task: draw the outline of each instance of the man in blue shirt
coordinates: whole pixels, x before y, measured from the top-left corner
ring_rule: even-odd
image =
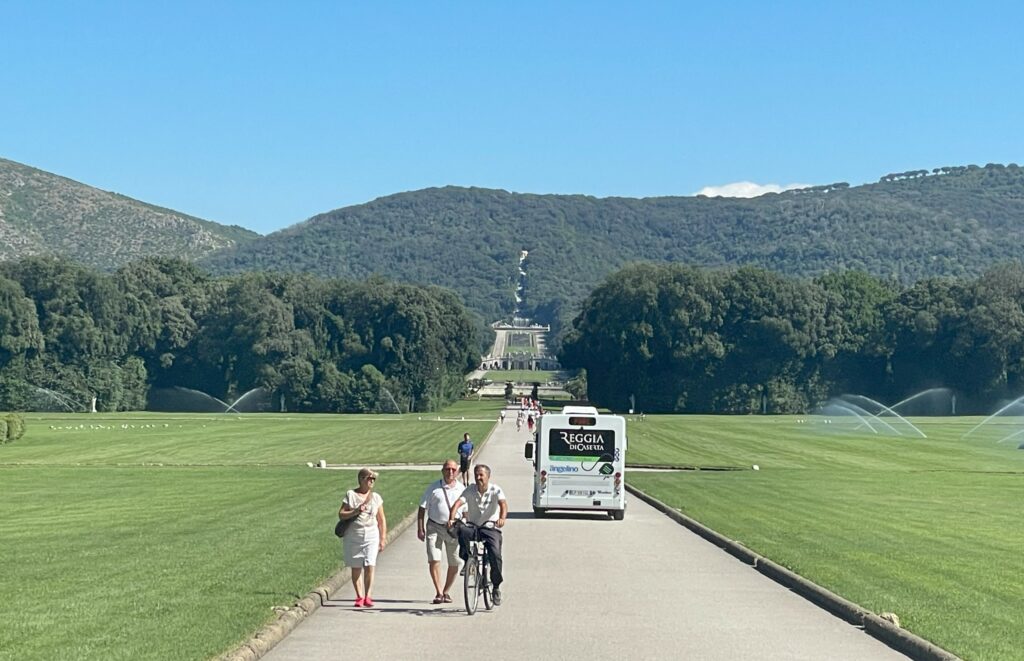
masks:
[[[469,486],[469,472],[470,462],[474,449],[474,445],[470,439],[469,432],[464,433],[463,440],[457,445],[457,450],[460,460],[460,472],[462,476],[462,481],[464,485]]]

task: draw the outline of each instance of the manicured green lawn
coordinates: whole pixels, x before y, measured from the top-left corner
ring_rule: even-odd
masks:
[[[432,414],[392,416],[258,414],[226,415],[135,413],[128,415],[104,414],[28,414],[25,419],[29,430],[21,441],[0,447],[0,464],[28,463],[49,464],[99,464],[106,465],[152,463],[179,465],[302,465],[324,459],[330,464],[350,464],[404,462],[439,462],[451,456],[464,431],[481,440],[492,426],[497,412],[485,414],[482,407]]]
[[[520,353],[527,353],[535,355],[538,351],[535,334],[529,333],[519,333],[513,332],[509,334],[505,350],[505,354]]]
[[[285,467],[67,467],[23,466],[0,468],[0,497],[5,513],[0,522],[5,561],[0,577],[0,617],[5,633],[0,639],[0,659],[205,659],[222,652],[246,638],[273,615],[272,605],[289,606],[341,566],[339,542],[331,533],[343,492],[355,484],[354,472]],[[415,507],[427,477],[421,472],[383,471],[378,487],[392,526]]]
[[[305,466],[322,458],[331,463],[439,462],[451,456],[464,431],[481,441],[493,425],[499,404],[468,402],[435,415],[378,416],[198,415],[138,414],[108,415],[28,415],[26,436],[12,444],[0,446],[0,535],[3,563],[0,573],[0,659],[200,659],[218,655],[242,641],[274,615],[272,606],[288,606],[341,567],[340,544],[331,532],[343,492],[356,484],[354,470],[317,470]],[[414,510],[430,473],[385,469],[378,484],[392,526]]]
[[[496,398],[487,398],[459,400],[447,408],[441,413],[441,417],[450,419],[455,417],[464,416],[468,419],[478,419],[482,418],[492,420],[496,419],[499,411],[505,407],[505,403],[504,399]]]
[[[628,482],[692,517],[847,598],[877,612],[896,611],[904,627],[969,660],[1022,658],[1024,643],[1024,527],[1020,518],[1024,501],[1024,453],[1013,444],[995,444],[992,435],[960,436],[981,419],[914,420],[929,438],[880,436],[846,432],[785,417],[650,416],[629,425],[628,462],[705,466],[737,466],[746,470],[721,472],[628,473]]]
[[[556,373],[552,371],[536,370],[508,370],[504,371],[488,371],[484,377],[497,383],[503,383],[508,381],[512,381],[516,383],[545,383],[551,380]]]

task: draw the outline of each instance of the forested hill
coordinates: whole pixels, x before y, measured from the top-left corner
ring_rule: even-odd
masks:
[[[146,256],[172,256],[195,259],[214,251],[250,240],[259,235],[241,227],[222,225],[144,203],[118,194],[100,190],[75,181],[0,158],[0,262],[33,255],[59,255],[90,266],[109,270]]]
[[[263,269],[312,272],[324,276],[361,277],[376,273],[400,280],[443,285],[457,290],[471,307],[490,320],[512,311],[520,250],[528,250],[526,304],[528,314],[543,320],[554,320],[563,306],[574,308],[603,277],[629,261],[675,262],[702,266],[755,265],[791,275],[812,275],[836,269],[857,269],[907,282],[934,275],[975,275],[993,263],[1024,258],[1020,237],[1024,228],[1024,171],[1016,164],[943,168],[887,175],[874,184],[852,187],[842,183],[748,199],[691,197],[669,197],[638,199],[556,195],[513,194],[498,190],[450,187],[397,194],[319,215],[301,224],[213,255],[203,263],[217,272]]]

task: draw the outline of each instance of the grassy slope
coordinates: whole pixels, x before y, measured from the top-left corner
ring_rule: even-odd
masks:
[[[745,545],[875,612],[892,611],[900,615],[904,627],[968,659],[1019,659],[1024,645],[1024,614],[1018,606],[1024,592],[1024,568],[1019,551],[1024,547],[1024,530],[1019,522],[1020,503],[1024,500],[1024,453],[982,436],[959,440],[972,421],[921,424],[929,439],[821,433],[827,428],[798,423],[796,418],[651,417],[630,427],[630,460],[695,465],[759,465],[760,469],[731,472],[630,473],[629,482]]]

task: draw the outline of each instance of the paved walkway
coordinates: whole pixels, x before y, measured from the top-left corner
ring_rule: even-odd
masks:
[[[434,593],[427,571],[425,552],[411,527],[380,555],[374,609],[353,609],[351,598],[331,602],[317,611],[264,658],[273,661],[324,659],[442,659],[483,653],[489,659],[684,659],[875,660],[906,658],[856,628],[818,608],[701,539],[637,499],[632,499],[622,523],[591,515],[567,515],[534,520],[530,505],[531,467],[521,456],[527,433],[517,433],[512,422],[497,427],[479,459],[493,467],[493,479],[508,493],[511,515],[504,534],[505,580],[503,605],[488,613],[482,609],[472,618],[463,611],[460,582],[453,591],[455,604],[435,607],[429,603]]]

